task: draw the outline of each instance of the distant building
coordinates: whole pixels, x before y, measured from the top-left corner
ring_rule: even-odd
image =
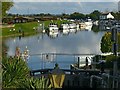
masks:
[[[28,17],[4,17],[2,20],[3,23],[13,24],[14,23],[22,23],[34,21],[34,18]]]
[[[22,23],[34,21],[34,18],[26,17],[15,17],[12,22],[15,23]]]
[[[109,19],[109,18],[114,19],[114,16],[110,13],[102,13],[100,16],[100,20],[104,20]]]
[[[2,18],[2,23],[5,23],[12,24],[13,22],[12,23],[13,17],[7,16],[9,17],[6,17]]]
[[[49,20],[57,20],[57,17],[51,16],[38,16],[33,18],[35,18],[35,20],[40,20],[44,21]]]

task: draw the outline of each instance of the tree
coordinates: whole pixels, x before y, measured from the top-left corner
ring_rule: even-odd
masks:
[[[75,12],[72,14],[71,14],[69,18],[74,19],[85,19],[85,15],[81,13]]]
[[[113,43],[111,39],[112,37],[110,32],[106,32],[104,36],[102,37],[101,42],[101,51],[104,53],[108,52],[112,52],[112,45]],[[120,46],[119,48],[120,42],[120,33],[116,34],[118,35],[118,41],[117,39],[118,43],[117,42],[118,45],[118,53],[120,50]]]
[[[92,18],[94,20],[99,20],[99,18],[101,14],[102,13],[97,10],[96,10],[94,11],[91,13],[90,12],[90,16],[89,14],[90,18]]]
[[[101,42],[101,50],[103,53],[107,52],[111,52],[112,51],[112,47],[111,34],[112,33],[109,32],[105,33],[106,34],[102,37]]]
[[[4,17],[7,13],[8,10],[13,6],[13,2],[2,2],[2,17]],[[10,0],[10,1],[11,1],[12,0]]]

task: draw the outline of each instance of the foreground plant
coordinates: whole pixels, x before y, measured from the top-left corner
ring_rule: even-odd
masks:
[[[17,88],[15,89],[20,88],[24,88],[29,90],[30,89],[45,88],[47,88],[47,81],[44,77],[38,78],[30,77],[29,74],[29,69],[26,64],[27,63],[22,60],[23,59],[11,58],[13,57],[9,58],[3,57],[2,64],[3,71],[2,76],[3,76],[2,79],[2,88]]]
[[[23,79],[27,78],[28,74],[29,74],[29,70],[27,66],[26,65],[26,64],[23,60],[15,58],[3,58],[2,62],[3,74],[3,79],[2,77],[3,83],[3,87],[14,88],[15,88],[20,84],[19,81],[20,83]]]

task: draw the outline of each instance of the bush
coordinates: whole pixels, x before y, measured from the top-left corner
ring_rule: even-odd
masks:
[[[15,58],[9,57],[11,58],[3,58],[2,62],[3,74],[3,79],[2,77],[3,83],[3,87],[8,88],[15,88],[19,85],[19,81],[20,83],[23,79],[27,78],[27,77],[29,74],[29,70],[26,64],[23,60]]]
[[[2,77],[3,76],[2,80],[3,84],[2,82],[2,86],[5,90],[5,88],[9,88],[13,89],[11,88],[19,89],[17,88],[21,88],[25,89],[24,88],[29,90],[30,89],[34,89],[36,90],[37,88],[41,89],[39,88],[47,88],[47,79],[43,78],[45,77],[38,78],[30,77],[29,74],[29,69],[26,64],[26,62],[21,59],[14,58],[10,57],[10,58],[3,57],[2,64],[3,71],[2,75],[3,73]]]
[[[109,55],[107,56],[106,57],[106,65],[105,63],[106,68],[113,68],[113,63],[116,59],[118,63],[118,66],[119,66],[120,66],[120,57],[119,56],[117,57],[113,55]],[[120,67],[119,67],[117,68],[120,68]]]

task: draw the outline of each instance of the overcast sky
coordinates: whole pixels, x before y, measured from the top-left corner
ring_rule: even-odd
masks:
[[[117,2],[31,2],[34,0],[29,0],[29,2],[15,2],[13,7],[9,10],[9,13],[20,14],[36,14],[43,13],[58,14],[65,13],[69,14],[74,12],[78,12],[86,14],[90,13],[95,10],[98,10],[102,12],[107,11],[116,11],[118,10],[118,6]]]

